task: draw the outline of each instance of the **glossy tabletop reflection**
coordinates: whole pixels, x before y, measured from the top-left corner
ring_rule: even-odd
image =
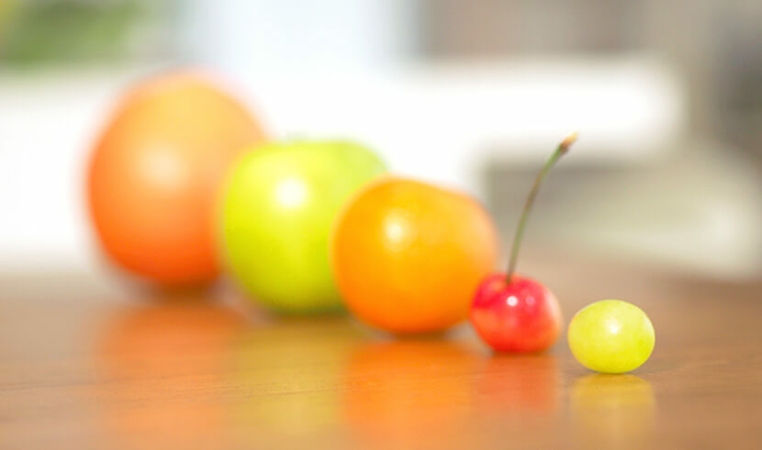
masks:
[[[577,448],[762,448],[762,283],[726,283],[604,264],[564,266],[535,263],[527,267],[557,293],[567,320],[581,305],[612,296],[636,303],[649,313],[657,332],[657,347],[649,363],[628,375],[595,375],[575,363],[563,338],[550,353],[526,356],[492,355],[465,326],[443,336],[397,340],[367,329],[347,317],[275,318],[249,308],[229,293],[150,295],[122,285],[108,289],[86,277],[50,274],[0,277],[0,447],[7,449],[61,448]]]

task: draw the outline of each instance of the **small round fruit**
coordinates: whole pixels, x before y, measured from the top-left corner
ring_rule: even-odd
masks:
[[[204,76],[189,71],[159,76],[137,85],[122,98],[116,111],[94,147],[87,175],[87,200],[92,224],[102,250],[111,261],[130,272],[161,285],[197,285],[214,281],[219,271],[214,233],[215,204],[222,179],[232,163],[244,149],[264,142],[265,136],[260,127],[243,105]]]
[[[525,226],[536,197],[545,177],[559,159],[568,152],[570,146],[575,142],[577,136],[575,132],[564,139],[549,158],[538,174],[526,201],[517,226],[509,261],[507,273],[495,273],[485,279],[475,293],[471,311],[471,322],[480,337],[495,351],[510,352],[537,352],[545,350],[554,344],[561,330],[561,309],[554,295],[538,281],[517,275],[515,271]]]
[[[443,189],[424,183],[407,179],[389,177],[371,185],[356,196],[336,222],[331,245],[332,266],[339,288],[348,307],[359,319],[372,326],[395,333],[421,333],[443,331],[467,318],[471,299],[481,280],[494,269],[498,255],[498,239],[496,229],[489,215],[473,198],[458,192]]]
[[[555,343],[561,331],[562,317],[560,305],[552,292],[540,283],[532,279],[518,275],[513,275],[511,281],[507,281],[505,273],[497,273],[485,279],[480,285],[475,295],[470,314],[471,322],[480,337],[495,351],[523,353],[538,352],[548,349]]]
[[[647,315],[635,305],[619,300],[604,300],[589,305],[581,310],[573,317],[568,330],[568,343],[575,358],[584,366],[592,370],[605,373],[624,373],[638,368],[651,356],[655,343],[655,334],[653,326]]]

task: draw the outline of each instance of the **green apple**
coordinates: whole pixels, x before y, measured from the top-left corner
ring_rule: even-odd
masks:
[[[385,165],[375,153],[364,147],[350,142],[336,141],[289,141],[261,146],[249,153],[234,166],[224,193],[222,217],[223,251],[226,265],[233,277],[253,299],[275,311],[287,313],[313,313],[340,309],[342,304],[329,264],[329,234],[335,218],[344,204],[359,188],[386,171]]]

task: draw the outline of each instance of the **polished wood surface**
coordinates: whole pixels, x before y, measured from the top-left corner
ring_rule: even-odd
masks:
[[[465,326],[444,336],[398,340],[369,330],[345,317],[274,318],[248,307],[229,292],[160,294],[144,292],[120,282],[70,274],[0,275],[0,449],[85,448],[551,448],[762,448],[762,282],[734,283],[692,278],[655,270],[635,269],[608,263],[527,263],[521,268],[543,280],[560,297],[567,319],[581,306],[595,300],[614,297],[632,301],[647,310],[657,331],[657,347],[649,363],[630,375],[610,376],[592,374],[575,363],[563,338],[550,353],[530,356],[491,355]]]

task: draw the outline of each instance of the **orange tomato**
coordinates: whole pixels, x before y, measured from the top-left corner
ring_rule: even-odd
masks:
[[[494,269],[498,255],[498,236],[491,217],[475,200],[463,194],[412,180],[390,177],[370,185],[353,199],[338,218],[333,231],[331,246],[332,265],[338,286],[349,309],[360,319],[373,326],[396,333],[416,333],[441,331],[464,320],[479,282]]]
[[[164,285],[183,285],[202,284],[212,281],[218,274],[215,236],[214,213],[218,188],[230,164],[247,146],[265,141],[264,135],[259,126],[243,106],[200,74],[182,72],[161,76],[138,85],[122,99],[116,112],[95,146],[88,174],[87,184],[90,215],[101,246],[110,259],[131,272]]]

